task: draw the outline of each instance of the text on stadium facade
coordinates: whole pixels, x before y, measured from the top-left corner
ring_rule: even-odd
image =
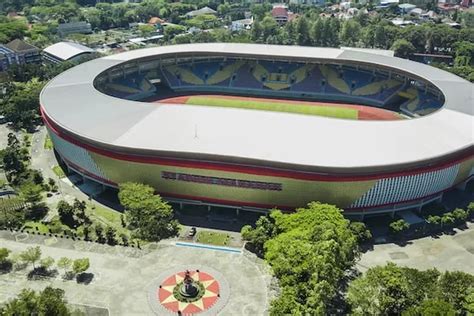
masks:
[[[254,181],[235,179],[213,177],[180,173],[170,172],[166,171],[162,171],[161,175],[163,179],[189,182],[206,184],[227,186],[234,187],[256,189],[262,190],[281,191],[282,189],[282,183],[272,183],[268,182]]]

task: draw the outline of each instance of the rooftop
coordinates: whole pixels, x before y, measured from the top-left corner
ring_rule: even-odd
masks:
[[[303,166],[309,170],[349,172],[401,169],[430,164],[463,150],[471,150],[474,146],[474,136],[472,132],[474,108],[474,85],[448,72],[413,61],[365,52],[330,48],[219,43],[165,46],[131,51],[98,59],[82,64],[63,73],[48,83],[40,97],[42,108],[47,117],[62,128],[98,146],[106,146],[125,151],[131,150],[163,154],[170,153],[183,157],[199,157],[203,159],[214,157],[257,164],[262,163],[288,167]],[[391,68],[415,78],[422,78],[439,88],[445,97],[445,105],[439,110],[431,114],[417,119],[393,121],[356,121],[274,112],[200,106],[175,105],[130,101],[105,95],[94,88],[93,82],[97,75],[114,66],[137,59],[153,57],[158,58],[193,54],[203,54],[249,58],[272,58],[305,61],[366,64],[387,68]]]
[[[46,53],[64,61],[68,60],[77,56],[81,54],[88,53],[93,53],[94,50],[86,46],[77,43],[69,42],[59,42],[49,46],[42,51]]]
[[[14,51],[18,53],[23,52],[36,51],[40,50],[37,47],[30,44],[26,42],[19,39],[14,39],[16,40],[13,40],[7,44],[5,46]]]

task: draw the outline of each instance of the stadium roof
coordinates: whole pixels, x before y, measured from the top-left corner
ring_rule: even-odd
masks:
[[[40,102],[47,117],[64,129],[92,143],[122,151],[139,150],[161,154],[208,159],[217,158],[232,162],[271,163],[289,167],[304,166],[309,170],[349,172],[386,170],[406,168],[429,164],[465,150],[472,151],[474,142],[474,85],[448,72],[413,61],[358,51],[329,48],[316,48],[292,46],[276,46],[248,44],[222,44],[214,43],[167,46],[131,51],[94,60],[72,68],[50,81],[41,93]],[[422,78],[438,87],[445,96],[445,107],[429,115],[415,119],[391,121],[360,121],[284,113],[239,109],[184,105],[180,106],[132,101],[117,98],[103,94],[94,88],[93,82],[97,75],[113,66],[136,59],[151,57],[172,57],[186,54],[247,56],[252,57],[359,63],[395,68],[415,78]]]
[[[42,51],[47,53],[61,60],[65,61],[75,57],[81,54],[88,53],[93,53],[94,50],[86,46],[77,43],[69,42],[59,42],[49,46]]]

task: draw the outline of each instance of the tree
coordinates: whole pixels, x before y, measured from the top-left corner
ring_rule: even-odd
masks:
[[[396,266],[393,262],[383,266],[378,266],[370,269],[363,275],[350,283],[347,298],[351,306],[353,314],[360,315],[364,314],[375,315],[389,315],[393,314],[402,315],[453,315],[458,314],[462,315],[466,313],[466,303],[469,299],[470,289],[474,289],[474,276],[466,273],[457,271],[441,273],[435,269],[421,271],[416,269]]]
[[[89,269],[90,265],[89,259],[87,258],[83,258],[81,259],[77,259],[73,261],[73,271],[76,275],[84,273],[85,271]]]
[[[379,266],[369,269],[364,275],[350,283],[347,296],[347,299],[352,308],[352,312],[357,315],[363,315],[366,313],[372,315],[398,315],[410,305],[409,298],[409,284],[407,278],[405,277],[401,268],[392,263],[390,263],[383,267]]]
[[[341,210],[331,205],[312,202],[305,208],[297,209],[296,213],[290,214],[285,214],[277,210],[271,211],[270,218],[275,222],[270,237],[264,244],[264,255],[266,260],[272,267],[275,274],[279,279],[283,292],[295,297],[280,297],[272,303],[272,314],[279,314],[279,308],[286,304],[291,304],[292,309],[301,311],[301,314],[325,314],[330,303],[337,293],[336,286],[343,276],[346,269],[353,265],[355,259],[358,255],[357,239],[349,228],[349,221],[342,216]]]
[[[324,22],[322,18],[318,18],[313,24],[312,28],[311,29],[311,33],[312,41],[314,46],[319,46],[324,47],[325,45],[325,31]]]
[[[102,225],[99,223],[97,223],[94,227],[95,232],[97,239],[99,242],[103,242],[104,237],[103,234],[104,229]]]
[[[450,226],[454,224],[455,222],[455,218],[454,218],[452,213],[450,212],[446,212],[448,213],[444,213],[441,218],[441,222],[442,226]]]
[[[474,276],[460,271],[450,272],[448,271],[441,275],[439,282],[439,286],[442,299],[451,304],[452,304],[458,313],[461,314],[465,313],[464,305],[467,297],[474,286]]]
[[[154,194],[154,190],[152,187],[138,183],[128,182],[120,185],[119,188],[120,189],[118,194],[119,200],[122,206],[126,209],[139,209],[143,201],[147,199]]]
[[[141,36],[145,37],[149,37],[152,33],[156,31],[155,27],[153,25],[149,25],[145,24],[146,25],[141,25],[139,26],[139,30],[141,34]]]
[[[74,223],[74,210],[72,206],[66,201],[64,200],[60,200],[57,205],[57,209],[60,219],[62,223],[72,227]]]
[[[269,216],[262,216],[257,220],[255,230],[250,225],[246,225],[242,227],[241,232],[242,238],[250,243],[254,252],[259,256],[263,256],[264,252],[264,245],[266,241],[267,241],[275,235],[274,233],[275,227],[273,218],[271,214],[277,214],[272,212]]]
[[[9,249],[5,248],[0,248],[0,266],[7,262],[9,260],[7,259],[11,251]]]
[[[143,184],[133,183],[124,183],[119,186],[119,198],[120,202],[125,208],[125,212],[128,224],[128,226],[138,238],[152,241],[156,241],[176,235],[178,229],[178,225],[177,221],[173,219],[173,211],[170,205],[162,200],[159,195],[154,195],[154,190],[149,186]]]
[[[4,113],[6,119],[11,122],[15,128],[24,128],[30,131],[34,129],[36,125],[40,123],[39,108],[38,103],[39,95],[44,85],[44,83],[36,79],[33,79],[26,83],[15,83],[15,89],[12,95],[8,97],[2,107],[3,115]]]
[[[89,240],[90,236],[90,226],[88,225],[84,225],[83,230],[84,239],[87,240]]]
[[[395,234],[399,234],[405,231],[410,227],[408,223],[404,220],[403,219],[399,219],[399,220],[393,222],[389,225],[391,233]]]
[[[49,256],[40,260],[40,265],[43,269],[48,270],[53,266],[55,261],[52,257]]]
[[[403,316],[455,316],[456,312],[452,305],[444,301],[440,300],[433,299],[429,299],[421,302],[421,304],[417,306],[411,307],[402,313]]]
[[[349,226],[350,229],[359,242],[357,243],[362,243],[368,241],[372,239],[372,235],[370,231],[363,222],[351,222]]]
[[[352,47],[355,46],[358,41],[360,37],[361,29],[361,25],[356,21],[352,19],[350,19],[345,21],[342,25],[341,31],[339,35],[339,39],[340,39],[342,45],[348,46]]]
[[[68,270],[71,266],[72,264],[72,260],[70,258],[64,257],[62,257],[58,260],[57,265],[60,269],[63,269],[65,274],[66,274]]]
[[[441,217],[436,215],[429,215],[426,221],[427,221],[427,223],[431,225],[436,227],[437,226],[441,224]]]
[[[111,245],[115,245],[116,243],[116,229],[110,226],[108,226],[106,230],[106,239],[108,244]]]
[[[469,294],[466,297],[464,307],[468,314],[469,315],[474,315],[474,287],[469,290]]]
[[[168,41],[178,34],[184,33],[186,31],[186,27],[179,25],[166,25],[168,26],[164,27],[164,31],[163,36],[164,34],[164,39]]]
[[[37,293],[28,289],[23,289],[17,297],[9,301],[2,307],[0,307],[0,314],[5,315],[44,315],[67,316],[71,314],[67,307],[67,303],[64,297],[64,292],[62,289],[58,289],[48,286],[41,292]]]
[[[302,17],[299,17],[296,23],[297,44],[303,46],[309,46],[311,43],[310,30],[310,26],[305,16],[300,16]]]
[[[30,247],[28,248],[24,251],[20,253],[20,259],[24,262],[28,264],[30,263],[34,266],[32,267],[35,268],[35,263],[40,260],[41,256],[41,250],[39,246],[35,246],[37,247]]]
[[[454,218],[457,223],[463,223],[467,220],[468,214],[467,212],[462,209],[458,208],[456,208],[452,213]]]
[[[411,43],[404,39],[397,39],[393,44],[390,49],[394,51],[395,56],[403,58],[407,58],[411,56],[416,50],[414,46]]]
[[[399,39],[404,39],[411,43],[417,52],[422,53],[426,51],[427,38],[427,34],[426,30],[428,29],[422,27],[411,25],[402,29],[399,35]]]
[[[265,16],[261,22],[262,32],[262,36],[264,40],[265,41],[268,37],[276,34],[279,26],[273,17],[269,16]]]
[[[21,196],[25,201],[25,202],[29,203],[33,205],[38,205],[42,200],[43,199],[42,194],[42,187],[39,185],[31,183],[27,183],[27,184],[22,185],[20,194]]]

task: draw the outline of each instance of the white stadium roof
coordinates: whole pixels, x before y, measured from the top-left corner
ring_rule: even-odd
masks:
[[[77,43],[69,42],[59,42],[45,48],[43,51],[61,60],[65,61],[70,59],[78,55],[85,53],[93,53],[94,50],[86,46]]]
[[[351,50],[289,46],[277,46],[246,44],[218,44],[214,43],[167,46],[132,51],[98,59],[82,64],[67,71],[50,81],[41,93],[40,102],[47,117],[62,128],[91,142],[120,150],[143,150],[175,155],[226,158],[230,161],[266,161],[291,166],[305,166],[309,169],[332,170],[370,169],[376,171],[417,166],[465,150],[472,149],[474,142],[474,85],[450,73],[419,63],[397,58]],[[269,57],[321,61],[362,63],[395,68],[399,71],[432,83],[441,90],[445,98],[445,104],[441,109],[429,115],[415,119],[388,121],[361,121],[274,112],[188,105],[181,106],[124,100],[103,94],[94,88],[93,81],[102,72],[114,66],[135,59],[155,56],[159,58],[193,53],[197,54]]]

